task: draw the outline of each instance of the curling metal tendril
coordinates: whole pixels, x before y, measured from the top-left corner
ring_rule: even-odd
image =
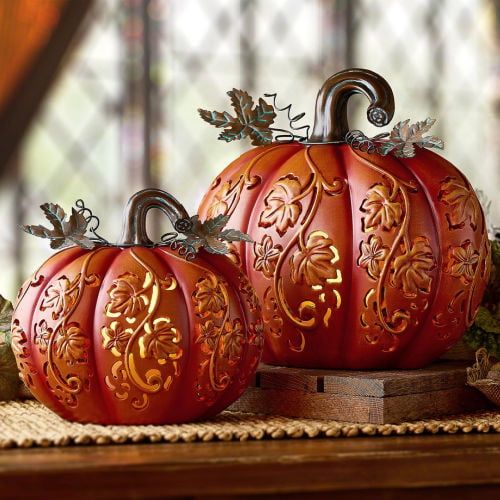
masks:
[[[265,93],[264,96],[272,99],[272,105],[275,110],[279,112],[287,111],[287,118],[289,122],[290,130],[272,127],[268,128],[274,132],[278,132],[280,135],[275,135],[274,140],[280,142],[291,142],[295,140],[302,141],[306,141],[308,140],[310,125],[305,125],[296,126],[296,122],[300,121],[305,115],[304,111],[292,117],[292,103],[284,107],[279,107],[277,104],[277,93]],[[304,135],[295,134],[299,131],[304,131]]]

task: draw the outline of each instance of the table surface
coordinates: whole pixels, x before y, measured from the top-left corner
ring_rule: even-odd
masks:
[[[500,498],[500,434],[457,434],[390,437],[372,437],[329,439],[270,440],[264,441],[82,446],[4,450],[0,452],[0,498],[9,498],[120,498],[240,498],[260,494],[265,498],[292,498],[387,499],[416,498],[428,500],[447,498]]]

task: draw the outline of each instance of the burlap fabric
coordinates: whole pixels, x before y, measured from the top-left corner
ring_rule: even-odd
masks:
[[[497,406],[500,407],[500,380],[499,373],[490,371],[493,364],[485,348],[481,348],[476,353],[476,362],[472,367],[467,369],[467,383],[481,391],[489,400]]]
[[[294,438],[330,438],[364,436],[440,433],[500,432],[500,412],[483,412],[469,415],[397,424],[386,424],[382,425],[345,423],[328,420],[296,419],[274,416],[262,416],[231,412],[225,412],[211,421],[178,425],[152,426],[105,426],[67,422],[34,400],[0,403],[0,448],[44,446],[54,446],[156,442],[231,441]]]

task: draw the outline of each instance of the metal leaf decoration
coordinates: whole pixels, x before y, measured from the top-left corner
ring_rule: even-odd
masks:
[[[435,119],[428,118],[411,125],[409,119],[402,121],[396,124],[387,139],[380,142],[378,150],[383,156],[391,152],[394,156],[407,158],[415,156],[415,146],[422,148],[433,148],[444,149],[444,143],[441,139],[435,136],[423,136],[429,130],[435,122]]]
[[[389,134],[380,134],[372,138],[369,138],[359,130],[353,130],[348,133],[346,137],[346,141],[352,148],[371,153],[375,151],[384,156],[390,154],[402,158],[410,158],[415,156],[416,146],[422,148],[433,148],[444,149],[444,143],[441,139],[435,136],[425,135],[435,122],[435,119],[428,118],[424,120],[411,125],[409,119],[397,123]]]
[[[229,216],[223,215],[219,215],[212,219],[208,219],[202,223],[197,215],[190,217],[191,226],[181,232],[186,238],[182,240],[176,240],[181,244],[191,248],[196,252],[203,247],[207,252],[217,254],[225,254],[229,252],[226,242],[242,241],[253,242],[250,236],[240,231],[232,229],[223,230],[229,219]]]
[[[66,220],[66,214],[63,208],[57,204],[49,203],[43,203],[40,207],[53,227],[49,228],[41,225],[28,225],[22,226],[23,231],[38,237],[50,239],[50,246],[54,249],[61,249],[75,244],[83,248],[88,249],[94,248],[95,244],[92,240],[85,235],[87,229],[88,221],[84,215],[73,207],[70,217]]]
[[[259,98],[258,104],[256,106],[253,99],[246,91],[234,89],[227,92],[231,99],[231,104],[234,109],[236,117],[227,112],[210,111],[202,109],[198,109],[201,118],[215,127],[224,129],[219,135],[218,139],[229,142],[246,138],[247,136],[251,138],[251,143],[256,146],[268,144],[272,142],[273,138],[273,132],[270,126],[274,121],[276,114],[272,105],[266,102],[263,98]]]

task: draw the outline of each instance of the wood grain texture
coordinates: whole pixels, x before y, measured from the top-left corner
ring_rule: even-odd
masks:
[[[2,499],[19,498],[123,499],[136,498],[226,498],[236,498],[240,495],[264,494],[269,498],[284,498],[350,498],[425,498],[417,495],[429,491],[429,498],[475,498],[497,498],[500,491],[500,475],[497,470],[500,459],[500,434],[451,435],[375,438],[266,441],[268,442],[165,444],[77,447],[21,450],[17,449],[0,452],[0,479]]]
[[[442,361],[425,368],[417,370],[393,371],[382,371],[314,370],[268,366],[263,364],[259,369],[255,382],[230,409],[239,411],[307,418],[324,418],[354,422],[382,424],[413,420],[489,408],[489,403],[478,391],[465,385],[467,362]]]

